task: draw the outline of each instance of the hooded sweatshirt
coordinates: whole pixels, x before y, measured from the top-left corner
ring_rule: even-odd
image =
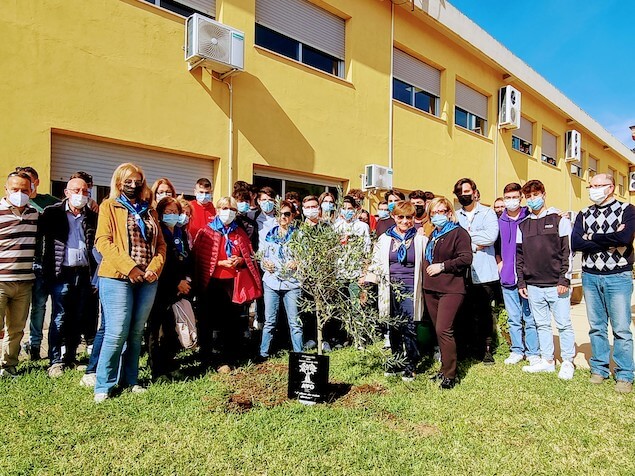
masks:
[[[515,287],[517,283],[516,264],[516,247],[517,229],[519,222],[528,217],[529,211],[527,207],[521,207],[519,214],[515,219],[509,217],[506,208],[499,219],[500,242],[501,256],[503,264],[500,274],[501,285],[508,288]]]

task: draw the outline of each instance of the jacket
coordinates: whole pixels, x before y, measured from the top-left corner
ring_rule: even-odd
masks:
[[[495,243],[499,235],[498,219],[495,213],[492,209],[481,204],[477,203],[474,210],[475,211],[471,223],[465,210],[461,208],[456,213],[459,223],[470,234],[472,251],[474,255],[471,268],[472,282],[475,284],[492,282],[499,280],[498,269],[495,256]],[[484,249],[478,249],[479,246]]]
[[[60,278],[70,229],[69,228],[66,208],[69,201],[65,200],[46,207],[40,217],[38,224],[38,234],[42,240],[42,270],[44,278],[49,284]],[[97,223],[97,214],[91,210],[88,206],[84,206],[81,211],[83,218],[82,226],[87,253],[90,275],[96,270],[96,263],[92,251],[94,245]]]
[[[448,294],[466,294],[465,277],[467,270],[472,263],[473,255],[470,240],[470,236],[466,230],[459,226],[439,238],[435,245],[432,263],[424,259],[424,269],[434,263],[444,263],[444,270],[440,273],[434,276],[426,276],[423,285],[423,290]]]
[[[102,202],[97,222],[97,227],[95,241],[95,246],[102,256],[102,261],[97,274],[101,277],[120,279],[126,279],[136,264],[130,256],[129,246],[130,242],[127,225],[128,211],[123,205],[113,199],[107,199]],[[159,226],[159,222],[155,209],[149,210],[152,218],[153,239],[151,245],[154,256],[146,269],[155,273],[159,276],[164,265],[166,253],[166,245]]]
[[[216,217],[216,211],[214,205],[210,202],[202,206],[196,199],[189,202],[192,213],[188,226],[188,230],[191,236],[195,238],[199,230],[206,227]]]
[[[507,210],[505,210],[499,219],[500,241],[500,255],[503,263],[500,273],[500,277],[501,285],[508,288],[516,286],[517,282],[516,265],[516,241],[518,224],[529,215],[529,211],[527,207],[521,207],[517,218],[513,219],[508,216]]]
[[[178,295],[178,286],[181,281],[192,277],[193,273],[192,260],[187,234],[183,231],[181,238],[184,251],[183,255],[180,254],[173,239],[168,239],[171,235],[169,230],[162,222],[161,226],[164,238],[166,241],[166,257],[163,271],[158,281],[155,303],[160,303],[159,308],[174,304],[182,297]]]
[[[207,287],[217,265],[220,248],[223,242],[223,237],[221,233],[217,232],[207,226],[200,229],[195,238],[192,247],[194,265],[195,283],[199,293],[206,291]],[[262,284],[259,271],[253,259],[253,251],[247,234],[241,227],[237,227],[235,232],[237,236],[236,243],[244,260],[244,266],[237,269],[237,275],[234,281],[233,302],[242,303],[257,299],[262,296]]]
[[[263,268],[263,276],[262,280],[270,289],[277,290],[290,290],[300,288],[301,284],[297,278],[294,270],[287,268],[287,264],[293,261],[288,245],[267,241],[265,240],[264,246],[261,250],[262,255],[262,259],[273,263],[274,267],[274,272],[270,272]],[[272,232],[278,233],[278,226],[272,228]]]

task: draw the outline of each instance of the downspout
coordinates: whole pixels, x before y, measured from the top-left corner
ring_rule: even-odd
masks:
[[[389,150],[388,153],[388,162],[389,168],[393,169],[394,162],[393,139],[393,67],[394,41],[394,3],[391,2],[391,35],[390,54],[391,60],[390,60],[389,97],[389,120],[388,143]]]
[[[221,75],[221,79],[216,78],[210,70],[211,78],[222,83],[228,87],[229,95],[229,113],[228,136],[228,195],[231,195],[233,187],[233,134],[234,136],[233,127],[233,87],[231,74],[237,70],[232,70],[229,72]],[[227,76],[228,81],[224,80]]]

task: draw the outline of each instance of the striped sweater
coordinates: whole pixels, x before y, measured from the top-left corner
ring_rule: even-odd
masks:
[[[0,282],[26,281],[35,279],[33,271],[33,262],[36,245],[37,226],[39,214],[36,209],[30,206],[25,207],[22,214],[3,197],[0,201]]]

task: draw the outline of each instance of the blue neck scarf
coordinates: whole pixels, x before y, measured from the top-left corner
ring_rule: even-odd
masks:
[[[238,226],[235,220],[233,221],[226,227],[217,215],[212,222],[208,225],[211,229],[220,233],[224,236],[225,240],[225,251],[228,258],[232,256],[234,246],[229,237],[229,234],[236,230]]]
[[[283,245],[287,243],[290,239],[293,233],[297,229],[293,226],[289,226],[287,232],[284,236],[280,236],[280,226],[274,226],[267,234],[265,240],[266,242],[275,243],[279,245],[278,252],[278,256],[280,259],[284,259],[284,254]]]
[[[400,243],[399,247],[397,251],[397,258],[401,264],[405,264],[407,257],[407,248],[406,243],[413,238],[416,234],[417,230],[413,227],[406,231],[403,237],[398,234],[396,230],[396,225],[392,225],[385,233]]]
[[[440,229],[436,227],[432,233],[429,241],[426,247],[425,256],[428,263],[432,264],[434,255],[434,249],[439,238],[448,233],[459,226],[456,222],[449,221]]]
[[[131,203],[125,195],[121,194],[116,200],[126,208],[129,212],[133,214],[136,223],[140,230],[142,236],[145,241],[147,241],[146,229],[146,225],[142,217],[148,212],[149,208],[148,202],[142,201],[138,201],[135,203]]]
[[[167,226],[162,225],[163,233],[166,241],[171,240],[174,244],[180,256],[187,257],[188,253],[185,249],[183,239],[183,232],[181,227],[175,226],[172,233]]]

